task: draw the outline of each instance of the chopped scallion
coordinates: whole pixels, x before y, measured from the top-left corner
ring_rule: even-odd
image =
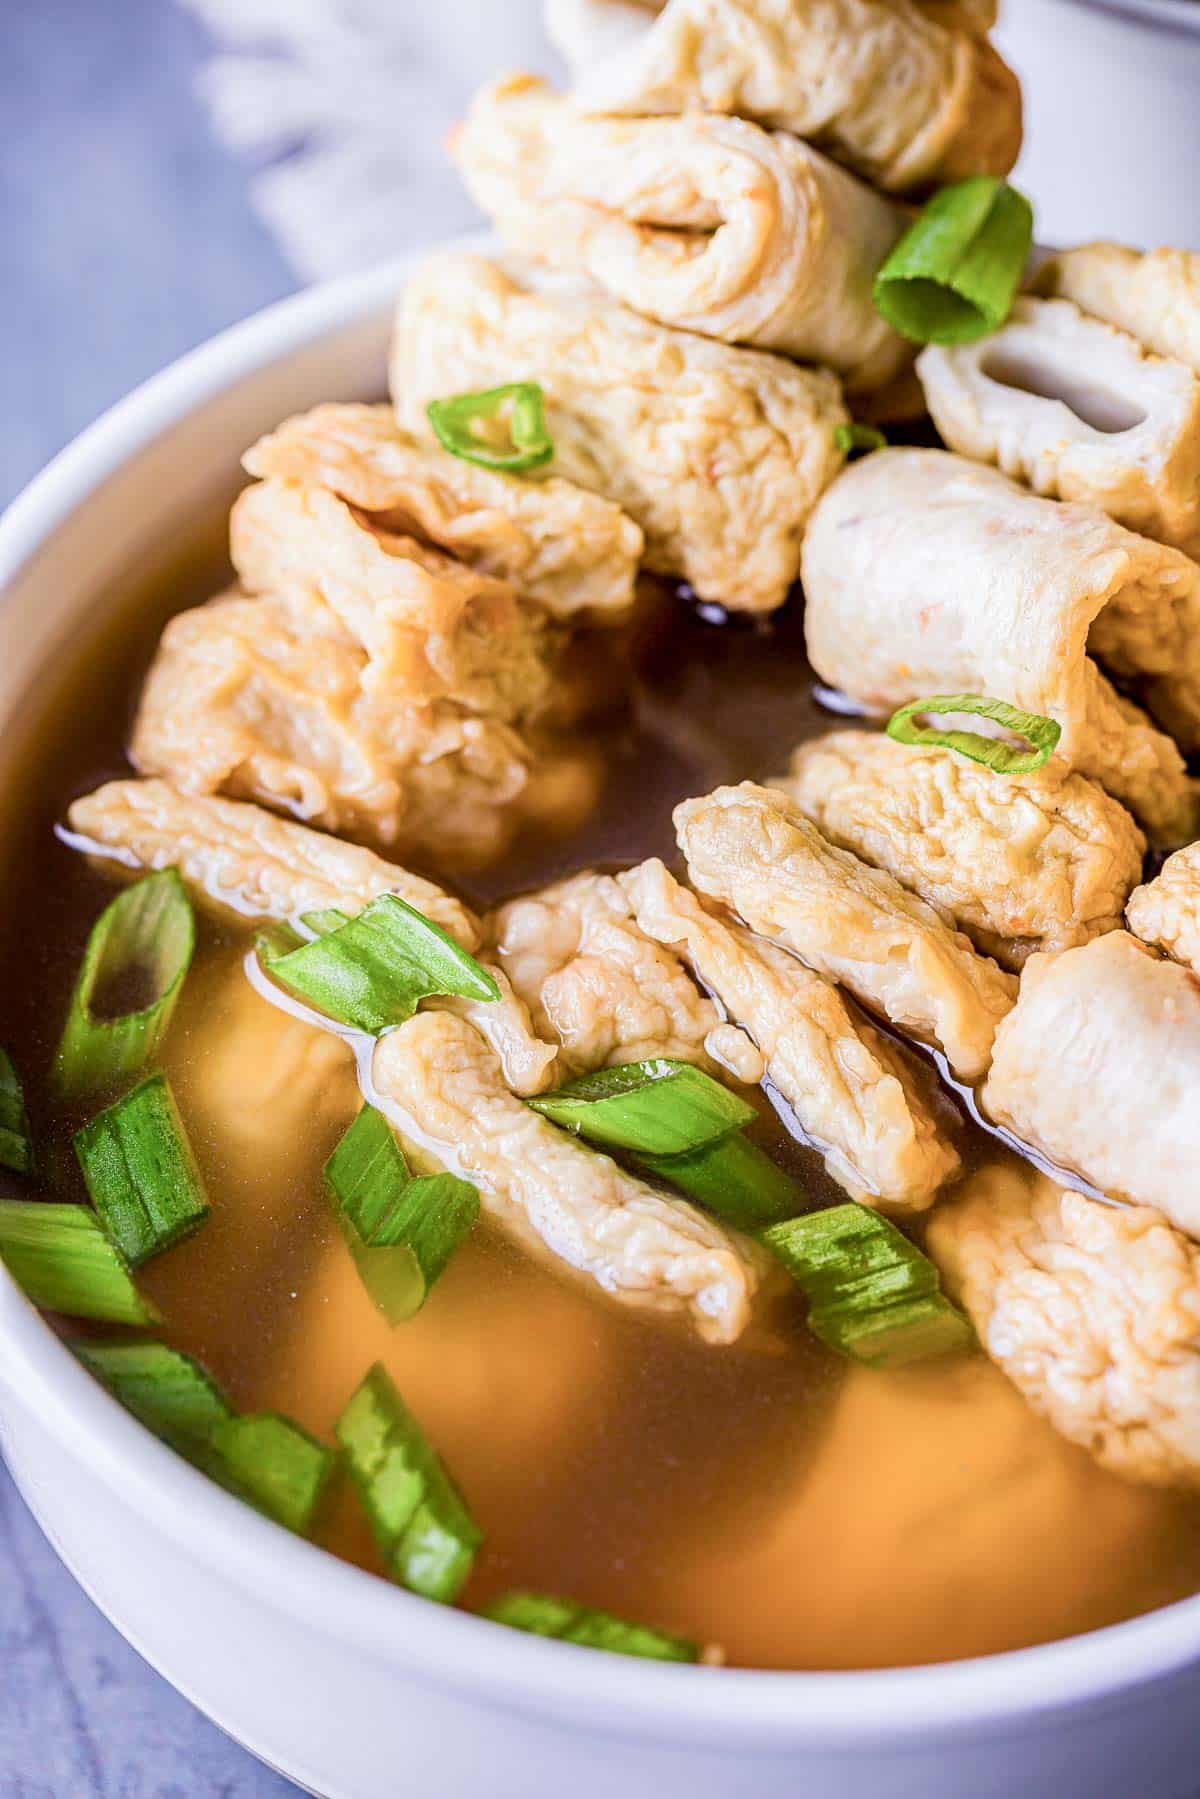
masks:
[[[528,381],[432,401],[426,411],[438,441],[449,453],[483,467],[513,473],[529,472],[552,461],[555,447],[546,426],[543,389],[536,383]],[[502,429],[488,431],[499,423]]]
[[[887,447],[887,438],[879,428],[856,422],[838,424],[834,431],[834,447],[849,456],[859,453],[867,453]]]
[[[18,1173],[31,1173],[34,1163],[32,1140],[22,1085],[13,1061],[4,1048],[0,1046],[0,1164]]]
[[[887,726],[887,734],[895,740],[908,745],[948,748],[1001,774],[1029,773],[1043,766],[1053,754],[1061,738],[1061,726],[1053,719],[1020,710],[1003,701],[963,694],[925,698],[911,702],[894,713]],[[915,720],[921,715],[972,715],[988,718],[1007,730],[1026,739],[1028,750],[984,734],[956,729],[943,731],[918,725]]]
[[[754,1120],[755,1109],[701,1069],[685,1062],[659,1058],[600,1070],[529,1101],[530,1106],[560,1126],[597,1143],[638,1153],[662,1156],[682,1155],[716,1142]]]
[[[865,1206],[848,1203],[772,1226],[762,1233],[762,1240],[781,1260],[810,1302],[809,1323],[813,1333],[835,1350],[873,1366],[889,1366],[965,1350],[974,1340],[967,1320],[941,1292],[939,1274],[931,1261],[890,1221]]]
[[[57,1054],[56,1075],[61,1091],[72,1095],[138,1073],[152,1057],[169,1024],[194,952],[195,928],[192,907],[178,871],[172,868],[148,876],[127,888],[110,903],[91,930]],[[104,1013],[97,1012],[97,1001],[104,1002]]]
[[[438,994],[495,1002],[501,997],[493,977],[446,932],[393,894],[384,894],[347,922],[268,964],[271,977],[323,1013],[341,1023],[375,1035],[411,1016],[422,998]]]
[[[255,935],[255,948],[261,963],[265,966],[302,947],[308,940],[289,924],[282,921],[272,921],[261,926]]]
[[[336,1434],[347,1455],[349,1469],[392,1579],[434,1601],[453,1602],[467,1579],[483,1537],[461,1497],[385,1370],[378,1364],[368,1374],[337,1423]]]
[[[155,1074],[98,1115],[75,1135],[74,1146],[90,1195],[110,1237],[134,1267],[197,1231],[210,1211],[201,1176],[165,1076]]]
[[[478,1219],[480,1200],[475,1186],[449,1174],[413,1177],[391,1126],[381,1113],[367,1104],[360,1111],[324,1167],[325,1180],[361,1278],[376,1307],[392,1325],[405,1320],[419,1309],[454,1253]]]
[[[793,1217],[804,1202],[797,1184],[762,1150],[738,1132],[720,1141],[678,1157],[660,1157],[638,1154],[637,1161],[647,1171],[681,1190],[731,1226],[749,1232]]]
[[[519,1591],[506,1593],[486,1607],[481,1615],[491,1620],[531,1634],[637,1658],[680,1663],[694,1663],[700,1659],[699,1645],[685,1638],[625,1620],[608,1613],[548,1595]]]
[[[158,1321],[157,1311],[139,1294],[124,1258],[105,1234],[95,1214],[86,1206],[45,1202],[0,1200],[0,1258],[28,1297],[37,1306],[69,1316],[116,1324],[145,1327]]]
[[[894,247],[875,277],[874,298],[878,311],[900,334],[920,343],[960,344],[972,342],[998,329],[1008,315],[1031,249],[1034,217],[1029,201],[1013,187],[994,176],[973,176],[936,192]]]
[[[350,922],[350,915],[339,909],[332,907],[306,913],[301,916],[301,922],[315,937],[321,937],[341,928]]]
[[[190,1357],[163,1344],[146,1342],[126,1344],[75,1344],[75,1354],[139,1421],[202,1471],[276,1521],[299,1534],[308,1534],[337,1461],[337,1454],[289,1420],[272,1413],[236,1415],[205,1370]]]

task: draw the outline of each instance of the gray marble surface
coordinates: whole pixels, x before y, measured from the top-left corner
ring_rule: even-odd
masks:
[[[0,0],[0,478],[0,507],[76,432],[135,384],[223,326],[291,290],[296,280],[248,206],[246,169],[217,148],[194,93],[195,74],[210,51],[202,28],[169,0]],[[270,1799],[296,1790],[236,1747],[155,1674],[101,1617],[45,1542],[0,1464],[0,1796],[4,1799]],[[431,205],[407,212],[403,235],[411,243],[468,221],[469,207],[449,194],[444,179],[430,183]],[[428,69],[428,89],[449,124],[464,84],[458,69]],[[439,156],[436,133],[413,146],[414,165]]]

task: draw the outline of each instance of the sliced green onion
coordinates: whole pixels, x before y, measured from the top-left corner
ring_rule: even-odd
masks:
[[[837,1351],[872,1366],[891,1366],[968,1349],[974,1340],[968,1322],[941,1292],[939,1274],[931,1261],[886,1218],[864,1206],[848,1203],[773,1226],[762,1233],[762,1240],[778,1256],[810,1301],[809,1324],[814,1334]]]
[[[534,1109],[561,1127],[593,1142],[638,1153],[662,1156],[682,1155],[718,1141],[756,1119],[755,1109],[698,1067],[685,1062],[660,1058],[603,1069],[526,1102]]]
[[[414,1178],[387,1118],[365,1104],[325,1165],[324,1177],[360,1276],[377,1308],[392,1325],[411,1317],[420,1307],[478,1217],[481,1201],[474,1185],[448,1174]]]
[[[215,1424],[208,1442],[209,1454],[203,1460],[205,1470],[269,1518],[300,1535],[308,1535],[337,1464],[338,1455],[292,1421],[272,1412],[245,1416],[230,1416]]]
[[[101,1113],[75,1135],[74,1146],[91,1198],[110,1236],[133,1267],[195,1233],[211,1210],[181,1118],[164,1075],[152,1076]]]
[[[700,1645],[685,1638],[622,1619],[611,1614],[548,1595],[517,1591],[503,1595],[482,1610],[482,1617],[531,1634],[624,1655],[667,1662],[694,1663],[700,1659]]]
[[[848,455],[870,452],[887,447],[887,439],[884,433],[876,427],[856,422],[838,424],[834,431],[835,448]]]
[[[801,1189],[766,1153],[738,1132],[721,1141],[677,1157],[636,1156],[638,1163],[650,1173],[682,1190],[724,1221],[741,1230],[752,1231],[793,1217],[804,1203]]]
[[[894,713],[887,726],[887,734],[896,741],[912,746],[928,746],[948,748],[1001,774],[1026,773],[1043,767],[1053,754],[1061,737],[1061,726],[1053,719],[1020,710],[1003,701],[963,694],[925,698],[911,702]],[[944,731],[918,725],[915,721],[919,714],[962,714],[982,716],[1025,738],[1030,747],[1025,749],[979,733],[955,729]]]
[[[874,299],[877,310],[900,334],[920,343],[962,344],[972,342],[998,329],[1007,317],[1023,273],[1033,239],[1033,211],[1025,196],[995,176],[974,176],[938,191],[927,203],[886,259],[875,278]]]
[[[0,1164],[19,1173],[32,1172],[34,1161],[32,1140],[22,1085],[14,1064],[6,1050],[0,1045]]]
[[[30,1300],[40,1308],[79,1318],[124,1325],[145,1326],[158,1322],[158,1312],[137,1290],[126,1262],[105,1234],[95,1214],[84,1205],[0,1200],[0,1258]]]
[[[436,400],[427,405],[427,416],[442,447],[455,456],[483,467],[515,473],[527,472],[551,462],[555,448],[546,426],[543,389],[536,383],[528,381]],[[507,411],[508,446],[490,441],[485,428]]]
[[[301,916],[301,923],[318,938],[343,927],[350,922],[350,915],[339,909],[332,907],[306,913]]]
[[[56,1075],[60,1090],[71,1095],[138,1073],[152,1057],[169,1024],[194,952],[195,928],[192,907],[177,869],[152,874],[120,893],[103,912],[90,934],[57,1054]],[[112,1017],[96,1015],[96,999],[107,997],[130,1008]]]
[[[334,1020],[375,1035],[413,1015],[420,1000],[431,995],[454,995],[484,1001],[498,1001],[501,993],[492,977],[445,931],[393,894],[384,894],[343,925],[268,964],[271,977]]]
[[[282,921],[272,921],[263,925],[255,934],[255,948],[261,963],[265,966],[302,947],[309,940],[287,923]]]
[[[204,1472],[269,1517],[300,1534],[308,1534],[337,1461],[336,1454],[292,1422],[273,1413],[238,1416],[206,1372],[193,1358],[157,1342],[126,1344],[75,1344],[75,1354],[140,1422]]]
[[[384,1369],[378,1364],[368,1374],[337,1423],[336,1434],[346,1452],[349,1469],[392,1579],[430,1599],[452,1603],[468,1578],[482,1537],[462,1498]]]
[[[208,1442],[215,1428],[233,1415],[230,1407],[207,1372],[190,1357],[156,1341],[124,1343],[77,1343],[72,1346],[77,1357],[109,1390],[118,1401],[156,1435],[182,1453],[191,1454]]]

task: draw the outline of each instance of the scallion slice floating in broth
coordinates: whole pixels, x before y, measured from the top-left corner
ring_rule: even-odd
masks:
[[[931,1261],[890,1221],[865,1206],[848,1203],[773,1226],[762,1233],[762,1241],[776,1253],[810,1301],[809,1324],[815,1335],[835,1350],[872,1366],[891,1366],[965,1350],[975,1341],[966,1319],[941,1292],[939,1274]]]
[[[192,907],[177,870],[168,869],[142,879],[118,895],[103,912],[90,934],[57,1055],[56,1074],[61,1091],[73,1095],[138,1073],[152,1057],[169,1024],[194,952],[195,930]]]
[[[452,1603],[467,1579],[483,1537],[453,1483],[382,1366],[373,1367],[338,1421],[335,1432],[347,1455],[349,1469],[392,1579],[429,1599]]]
[[[935,193],[889,254],[875,277],[874,299],[877,310],[901,335],[921,343],[960,344],[972,342],[999,328],[1009,314],[1033,241],[1033,211],[1027,198],[998,177],[981,175],[966,179]]]
[[[361,913],[335,929],[267,964],[271,978],[337,1022],[375,1035],[413,1015],[421,999],[434,995],[452,995],[484,1001],[498,1001],[501,993],[492,977],[446,932],[394,895],[386,894],[372,901]]]
[[[864,454],[887,447],[887,438],[879,428],[856,422],[838,424],[833,433],[835,448],[848,455]]]
[[[75,1135],[74,1146],[90,1195],[108,1233],[133,1267],[191,1235],[206,1220],[210,1207],[179,1113],[164,1076],[155,1074],[96,1117]]]
[[[336,908],[326,908],[321,910],[306,913],[301,916],[301,923],[316,937],[322,937],[350,923],[350,915]]]
[[[692,1664],[700,1659],[699,1645],[693,1641],[548,1595],[517,1591],[502,1595],[483,1610],[482,1617],[534,1635],[643,1659]]]
[[[475,1186],[449,1174],[413,1177],[390,1124],[379,1111],[364,1105],[324,1167],[325,1180],[361,1278],[377,1309],[394,1325],[415,1314],[478,1217],[481,1202]]]
[[[28,1297],[37,1306],[69,1316],[101,1322],[145,1327],[158,1321],[157,1311],[139,1294],[124,1258],[105,1234],[95,1214],[86,1206],[45,1202],[0,1200],[0,1258]]]
[[[0,1047],[0,1164],[18,1173],[30,1173],[34,1162],[32,1140],[21,1082],[8,1051]]]
[[[887,734],[895,740],[910,746],[944,747],[954,751],[1001,774],[1028,773],[1043,767],[1053,754],[1061,737],[1061,726],[1053,719],[1020,710],[1003,701],[962,694],[924,698],[910,703],[895,712],[887,725]],[[986,718],[1026,740],[1028,750],[981,733],[957,729],[943,730],[917,725],[916,720],[919,715],[972,715]]]
[[[639,1166],[698,1200],[701,1204],[738,1228],[755,1229],[795,1214],[801,1199],[795,1184],[771,1159],[739,1133],[758,1116],[752,1106],[700,1069],[689,1063],[660,1058],[601,1070],[526,1102],[553,1122],[599,1146],[626,1152]]]
[[[75,1354],[141,1423],[204,1472],[270,1518],[299,1534],[308,1534],[337,1462],[336,1452],[321,1444],[291,1421],[273,1413],[242,1415],[235,1413],[206,1372],[191,1358],[163,1344],[149,1342],[125,1344],[75,1344]]]
[[[660,1058],[608,1068],[582,1077],[527,1103],[553,1122],[595,1143],[656,1156],[680,1156],[725,1138],[756,1118],[754,1108],[699,1068],[686,1062]]]
[[[427,405],[427,416],[442,447],[459,458],[490,469],[516,473],[529,472],[552,461],[555,447],[546,427],[543,390],[536,382],[528,381],[436,400]]]

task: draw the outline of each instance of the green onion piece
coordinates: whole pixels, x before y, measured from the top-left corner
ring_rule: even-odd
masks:
[[[414,1178],[390,1124],[380,1112],[365,1104],[325,1165],[325,1180],[362,1281],[377,1308],[392,1325],[411,1317],[420,1307],[478,1217],[481,1201],[474,1185],[448,1174]]]
[[[275,1520],[300,1534],[308,1534],[338,1457],[289,1420],[272,1413],[238,1417],[204,1369],[190,1357],[158,1342],[73,1345],[77,1357],[141,1423],[201,1470]]]
[[[169,1024],[194,952],[195,928],[192,908],[178,871],[172,868],[149,876],[121,892],[104,911],[90,933],[57,1055],[56,1074],[60,1090],[72,1095],[138,1073],[152,1057]],[[113,1016],[97,1016],[95,1000],[107,996],[129,1008]]]
[[[856,422],[838,424],[834,431],[834,447],[849,456],[859,452],[866,453],[887,447],[887,439],[884,433],[876,427]]]
[[[563,1128],[599,1144],[643,1154],[662,1156],[682,1155],[720,1140],[756,1119],[754,1108],[699,1068],[685,1062],[660,1058],[600,1070],[526,1102],[534,1109]]]
[[[282,957],[302,947],[308,940],[289,924],[281,921],[272,921],[262,926],[255,934],[255,948],[261,963],[265,967]]]
[[[368,1374],[337,1423],[336,1434],[347,1455],[349,1469],[392,1579],[430,1599],[452,1603],[468,1578],[482,1537],[462,1498],[383,1367],[377,1364]]]
[[[552,461],[555,447],[546,426],[543,390],[538,384],[528,381],[436,400],[427,405],[427,416],[442,447],[455,456],[483,467],[515,473],[529,472]],[[508,444],[492,440],[486,428],[506,414]]]
[[[77,1357],[141,1423],[179,1452],[193,1455],[208,1442],[215,1428],[233,1415],[230,1407],[206,1371],[195,1360],[159,1342],[77,1343],[72,1346]]]
[[[332,907],[306,913],[301,916],[301,923],[317,937],[321,937],[341,928],[350,922],[350,915],[339,909]]]
[[[504,1594],[483,1610],[482,1617],[531,1634],[624,1655],[667,1662],[694,1663],[700,1659],[700,1646],[693,1641],[548,1595],[519,1591]]]
[[[290,1420],[272,1412],[247,1416],[230,1416],[216,1423],[207,1442],[209,1454],[202,1459],[205,1470],[269,1518],[300,1535],[309,1535],[338,1461],[337,1454]]]
[[[196,1232],[210,1211],[204,1185],[166,1078],[157,1073],[101,1113],[75,1135],[74,1146],[91,1197],[110,1237],[134,1267]]]
[[[124,1325],[145,1326],[158,1322],[158,1312],[138,1292],[126,1262],[105,1234],[95,1214],[86,1206],[45,1202],[0,1200],[0,1258],[30,1300],[39,1307],[73,1317]]]
[[[809,1324],[815,1335],[839,1352],[873,1366],[892,1366],[967,1349],[975,1339],[965,1318],[941,1292],[939,1274],[931,1261],[890,1221],[865,1206],[848,1203],[769,1227],[761,1239],[781,1260],[810,1301]]]
[[[341,1023],[375,1035],[413,1015],[420,1000],[436,993],[496,1002],[501,996],[494,979],[442,929],[393,894],[384,894],[347,923],[268,964],[271,977],[317,1009]]]
[[[933,696],[912,702],[896,711],[887,725],[887,734],[897,741],[910,746],[931,746],[951,749],[999,774],[1029,773],[1041,767],[1052,757],[1061,737],[1061,726],[1053,719],[1022,711],[1005,702],[974,695]],[[1026,750],[987,735],[955,729],[944,731],[918,725],[914,719],[922,713],[978,715],[993,720],[1006,729],[1025,738],[1030,746]]]
[[[764,1151],[737,1132],[726,1139],[683,1156],[662,1157],[639,1154],[635,1160],[650,1173],[680,1189],[730,1225],[745,1231],[754,1231],[792,1217],[802,1208],[803,1196],[798,1186]]]
[[[0,1164],[19,1173],[31,1173],[34,1163],[32,1140],[22,1085],[14,1064],[6,1050],[0,1045]]]
[[[875,278],[874,302],[881,315],[906,338],[922,343],[961,344],[972,342],[999,328],[1010,311],[1033,241],[1033,213],[1028,199],[1008,184],[993,176],[974,176],[936,192],[884,261]]]

